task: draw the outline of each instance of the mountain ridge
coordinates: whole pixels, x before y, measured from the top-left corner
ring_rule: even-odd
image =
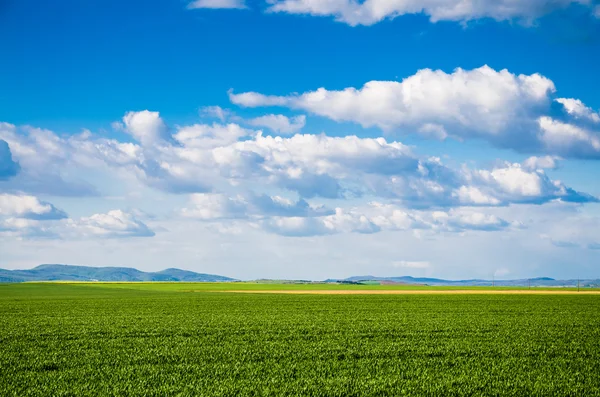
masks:
[[[101,281],[142,282],[147,281],[196,282],[223,282],[240,281],[229,277],[196,272],[174,268],[169,268],[154,272],[145,272],[134,268],[124,267],[99,267],[59,264],[41,264],[32,269],[18,270],[12,270],[0,269],[0,282],[55,281]],[[384,284],[424,285],[435,286],[492,286],[517,287],[521,286],[542,287],[576,287],[579,283],[580,287],[600,287],[600,279],[578,279],[559,280],[548,277],[539,277],[527,279],[497,280],[476,279],[450,280],[437,278],[404,276],[390,277],[380,277],[369,275],[356,276],[340,279],[328,279],[321,281],[299,280],[276,280],[262,279],[263,282],[322,283],[348,283],[359,284],[367,282],[376,282]],[[253,280],[259,283],[261,280]]]
[[[372,281],[405,284],[420,284],[434,286],[497,286],[514,287],[521,286],[544,287],[575,287],[579,284],[581,287],[600,286],[600,279],[571,279],[561,280],[548,277],[541,277],[517,279],[494,279],[490,280],[484,279],[449,280],[436,278],[403,276],[395,277],[379,277],[367,275],[368,276],[354,276],[343,279],[329,279],[324,281],[329,282],[349,282],[353,283],[368,282],[374,282]]]
[[[200,273],[174,268],[170,268],[155,272],[145,272],[134,268],[122,267],[96,267],[75,265],[55,264],[42,264],[31,269],[19,270],[14,270],[0,269],[0,282],[52,281],[121,281],[125,282],[138,281],[159,281],[218,282],[237,281],[235,279],[219,275]]]

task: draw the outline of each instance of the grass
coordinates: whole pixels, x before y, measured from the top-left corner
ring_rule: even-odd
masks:
[[[209,293],[231,287],[227,284],[122,283],[38,284],[0,285],[0,396],[91,396],[108,395],[173,396],[256,396],[305,395],[312,396],[483,395],[600,396],[600,295],[308,295]],[[235,287],[266,289],[264,285],[235,283]],[[289,284],[284,288],[307,288]],[[184,293],[188,290],[207,292]]]

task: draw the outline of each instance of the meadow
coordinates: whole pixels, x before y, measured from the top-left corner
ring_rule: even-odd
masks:
[[[176,283],[28,283],[20,284],[0,284],[0,395],[5,396],[175,396],[400,396],[504,395],[509,396],[600,396],[600,295],[572,294],[525,295],[509,294],[449,294],[435,293],[423,295],[306,295],[237,293],[233,290],[371,289],[386,290],[395,286],[337,286]]]

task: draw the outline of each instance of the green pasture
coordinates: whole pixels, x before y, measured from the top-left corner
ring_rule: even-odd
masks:
[[[481,294],[383,295],[306,295],[214,293],[225,289],[314,288],[306,285],[132,283],[29,283],[0,285],[0,396],[375,396],[600,396],[600,295],[485,295]],[[318,288],[399,288],[395,286],[323,285]]]
[[[413,290],[443,291],[450,290],[528,290],[561,291],[577,291],[577,288],[569,287],[502,287],[480,286],[441,286],[390,284],[386,285],[370,284],[312,283],[271,282],[267,283],[255,282],[222,282],[218,283],[210,282],[90,282],[49,282],[47,283],[26,283],[35,285],[48,284],[56,284],[91,287],[106,289],[121,289],[154,291],[205,292],[216,291],[220,292],[233,291],[266,291],[337,290]],[[600,289],[581,288],[581,291],[600,291]]]

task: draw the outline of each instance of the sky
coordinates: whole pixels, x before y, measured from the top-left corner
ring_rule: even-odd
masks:
[[[53,2],[0,0],[0,268],[23,269],[46,263],[133,267],[150,272],[172,267],[242,279],[277,278],[320,280],[358,275],[463,278],[600,278],[600,3],[590,0],[407,0],[155,0],[58,0]]]

